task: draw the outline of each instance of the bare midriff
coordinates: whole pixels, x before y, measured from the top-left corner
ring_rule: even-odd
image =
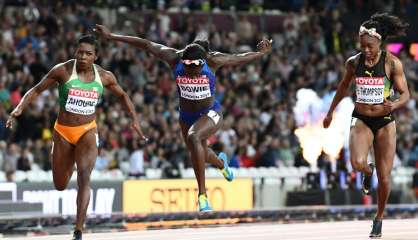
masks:
[[[356,103],[355,106],[355,110],[360,114],[365,116],[374,117],[378,117],[385,116],[389,114],[385,109],[383,105],[384,104],[368,104]]]
[[[72,127],[77,126],[78,126],[92,122],[96,118],[96,114],[86,115],[84,115],[76,114],[65,111],[65,109],[60,109],[57,120],[59,124]]]

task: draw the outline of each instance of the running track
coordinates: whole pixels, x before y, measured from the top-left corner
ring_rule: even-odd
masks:
[[[348,221],[344,222],[332,222],[310,223],[286,224],[245,224],[219,227],[199,228],[192,228],[161,230],[135,231],[108,233],[102,233],[84,234],[83,240],[158,240],[226,240],[230,239],[235,240],[295,240],[355,240],[369,239],[368,234],[370,230],[371,221]],[[417,219],[395,220],[385,220],[383,223],[383,240],[418,240],[418,217]],[[71,240],[71,235],[56,235],[43,237],[7,238],[15,240],[20,239],[25,240],[29,239],[40,240]]]

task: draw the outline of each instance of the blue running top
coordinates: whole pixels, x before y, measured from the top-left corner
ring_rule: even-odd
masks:
[[[216,79],[215,75],[211,70],[206,61],[204,64],[201,72],[199,77],[194,78],[190,78],[185,76],[184,69],[184,65],[180,59],[174,68],[173,72],[175,80],[176,80],[177,88],[180,97],[190,100],[201,100],[215,96],[215,79]]]

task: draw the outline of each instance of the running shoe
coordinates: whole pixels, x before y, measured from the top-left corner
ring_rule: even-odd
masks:
[[[369,176],[363,173],[363,184],[362,191],[364,195],[370,195],[371,182],[373,175],[374,169],[375,167],[373,163],[369,163],[369,167],[371,168],[372,172],[373,173]]]
[[[234,179],[234,175],[232,169],[229,167],[228,162],[227,156],[224,152],[220,152],[218,156],[223,162],[224,164],[223,170],[222,168],[221,171],[224,177],[227,181],[232,181]]]
[[[75,230],[73,234],[73,236],[72,240],[82,240],[82,232],[79,230]]]
[[[369,236],[371,238],[380,238],[382,235],[382,220],[379,221],[379,220],[374,219],[373,222],[372,229]]]
[[[199,211],[202,212],[208,212],[213,211],[209,204],[207,197],[205,194],[200,194],[198,198]]]

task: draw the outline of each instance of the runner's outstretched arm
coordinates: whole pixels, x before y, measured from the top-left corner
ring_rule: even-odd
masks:
[[[128,95],[121,87],[117,82],[116,78],[115,77],[111,72],[107,71],[106,72],[106,78],[104,83],[103,83],[106,88],[107,89],[111,91],[121,102],[131,118],[132,122],[131,123],[131,127],[142,139],[146,141],[148,140],[144,135],[141,130],[138,117],[133,104]]]
[[[218,69],[220,67],[225,66],[229,66],[242,65],[248,63],[252,61],[260,58],[271,51],[272,47],[271,48],[272,40],[264,39],[257,44],[257,52],[249,52],[237,54],[230,54],[215,52],[210,53],[209,63],[214,70]]]
[[[19,103],[16,107],[11,113],[6,123],[6,128],[12,128],[13,126],[14,119],[22,114],[23,110],[31,103],[45,90],[54,84],[59,82],[59,78],[64,74],[65,69],[62,63],[55,66],[44,76],[40,82],[29,90],[25,94]]]
[[[154,55],[161,60],[167,62],[170,66],[174,66],[179,55],[177,49],[171,48],[161,44],[159,44],[143,38],[132,36],[120,35],[112,33],[110,31],[108,28],[102,25],[96,24],[94,31],[98,33],[101,37],[107,40],[110,40],[123,42],[133,46],[143,51],[145,51]]]

